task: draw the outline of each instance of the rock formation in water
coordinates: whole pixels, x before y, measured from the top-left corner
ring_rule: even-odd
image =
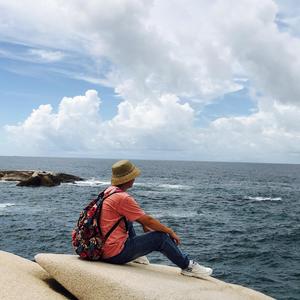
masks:
[[[83,178],[74,175],[63,173],[57,173],[41,171],[0,171],[0,180],[9,181],[19,181],[18,186],[48,186],[48,187],[60,185],[62,183],[73,183],[76,181],[82,181]]]

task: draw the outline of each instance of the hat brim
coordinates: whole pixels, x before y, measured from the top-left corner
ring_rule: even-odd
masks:
[[[117,176],[112,176],[111,180],[111,184],[116,186],[117,185],[123,184],[132,180],[139,176],[141,173],[140,169],[136,167],[134,167],[134,168],[130,173],[125,175],[126,176],[115,177]]]

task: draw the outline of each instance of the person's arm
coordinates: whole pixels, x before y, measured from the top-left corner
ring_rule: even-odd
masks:
[[[161,223],[156,219],[146,214],[135,220],[143,226],[143,228],[150,228],[151,230],[163,232],[169,234],[172,239],[175,240],[176,244],[180,244],[180,239],[173,230],[169,228]]]

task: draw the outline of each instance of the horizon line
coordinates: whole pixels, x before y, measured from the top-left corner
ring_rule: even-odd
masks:
[[[244,164],[262,164],[295,165],[300,165],[300,163],[277,162],[264,162],[244,161],[236,161],[214,160],[204,160],[182,159],[161,159],[141,158],[137,158],[131,157],[127,158],[113,157],[105,157],[107,158],[101,157],[96,157],[74,156],[47,156],[39,155],[35,156],[29,155],[0,155],[0,159],[1,157],[20,158],[40,158],[61,159],[84,159],[105,160],[116,160],[127,159],[135,161],[157,161],[190,162],[211,163],[223,163]]]

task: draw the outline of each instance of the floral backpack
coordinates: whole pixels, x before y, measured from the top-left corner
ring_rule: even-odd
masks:
[[[86,208],[82,211],[75,227],[72,232],[72,244],[76,253],[83,259],[90,260],[100,260],[103,254],[103,246],[105,242],[113,231],[115,230],[122,220],[124,220],[127,232],[128,228],[126,219],[123,215],[104,236],[98,223],[99,217],[101,216],[101,212],[104,200],[108,197],[115,193],[123,192],[121,189],[117,188],[111,191],[108,195],[105,195],[104,191],[101,192],[96,199],[92,200]]]

